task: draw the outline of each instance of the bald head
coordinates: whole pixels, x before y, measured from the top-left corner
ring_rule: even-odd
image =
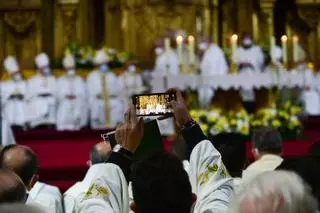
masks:
[[[13,171],[22,179],[23,183],[28,187],[31,181],[31,180],[38,171],[38,161],[36,156],[34,152],[28,147],[20,145],[12,145],[7,147],[6,147],[1,151],[0,158],[1,168],[4,168],[9,169]]]
[[[91,148],[90,155],[90,160],[92,165],[100,163],[103,163],[107,161],[112,151],[111,146],[109,142],[101,142],[97,144],[96,144]]]
[[[0,203],[24,202],[25,202],[26,194],[26,189],[21,179],[13,172],[7,169],[0,169]]]

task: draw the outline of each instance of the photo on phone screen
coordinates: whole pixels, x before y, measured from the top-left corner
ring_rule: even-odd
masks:
[[[136,112],[137,116],[153,116],[170,114],[174,113],[170,105],[171,100],[176,100],[176,94],[172,93],[154,93],[156,94],[138,95],[134,95],[133,98],[133,103],[136,109]]]

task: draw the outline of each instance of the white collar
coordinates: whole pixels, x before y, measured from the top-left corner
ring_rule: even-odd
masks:
[[[33,200],[35,200],[37,196],[40,192],[40,191],[44,186],[44,184],[40,182],[36,182],[36,183],[29,192],[29,197]]]

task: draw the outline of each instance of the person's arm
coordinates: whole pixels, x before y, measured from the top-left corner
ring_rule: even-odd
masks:
[[[130,178],[132,161],[133,153],[123,148],[122,148],[117,152],[112,152],[107,162],[108,163],[112,163],[120,167],[128,183],[129,183]]]
[[[205,135],[203,133],[200,127],[196,122],[192,120],[191,116],[184,102],[182,95],[180,91],[176,89],[172,89],[167,92],[171,93],[175,93],[177,97],[177,100],[171,102],[171,105],[173,109],[175,119],[178,125],[181,129],[183,137],[187,144],[188,148],[188,157],[189,157],[192,151],[197,144],[203,140],[207,139]]]
[[[197,144],[202,141],[207,139],[207,138],[202,131],[199,125],[195,121],[191,120],[185,124],[182,129],[182,135],[187,145],[188,153],[188,159],[190,156],[192,151]]]
[[[128,185],[122,172],[120,168],[116,165],[112,163],[107,163],[105,164],[98,164],[94,165],[90,168],[84,181],[83,182],[85,188],[86,186],[86,192],[77,197],[76,203],[75,208],[76,206],[75,212],[82,213],[127,213],[129,210],[129,204]]]
[[[194,207],[194,212],[221,213],[225,213],[228,211],[229,201],[231,196],[233,192],[233,183],[232,179],[228,173],[222,161],[221,155],[215,148],[209,140],[205,140],[200,143],[196,145],[192,152],[190,159],[189,175],[190,181],[192,187],[192,191],[197,195],[197,200]]]
[[[142,118],[138,119],[135,112],[135,108],[131,105],[128,110],[125,114],[125,119],[124,124],[119,125],[116,130],[116,141],[120,144],[121,148],[117,151],[113,151],[110,157],[107,162],[112,163],[120,167],[127,181],[129,181],[131,170],[132,158],[134,153],[138,147],[142,139],[144,132],[144,122]]]

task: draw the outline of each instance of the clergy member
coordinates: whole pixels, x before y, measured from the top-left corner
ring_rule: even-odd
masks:
[[[39,163],[36,154],[28,147],[21,145],[12,145],[10,146],[4,147],[0,154],[0,161],[1,169],[8,169],[13,171],[20,177],[24,184],[27,191],[26,204],[29,205],[34,205],[39,207],[47,213],[63,213],[62,204],[62,197],[60,192],[58,188],[38,181],[39,180],[39,176],[38,172],[39,168]]]
[[[155,47],[156,58],[154,70],[154,74],[159,76],[172,75],[178,75],[179,73],[179,61],[178,57],[176,53],[171,47],[166,51],[165,51],[163,42],[158,42],[156,48]]]
[[[201,75],[203,77],[211,77],[215,75],[227,75],[228,71],[228,65],[224,54],[221,48],[216,44],[207,40],[203,39],[199,44],[199,48],[200,50],[203,54],[200,67]],[[209,106],[214,95],[214,93],[213,88],[212,88],[208,85],[202,85],[199,89],[198,91],[199,95],[199,101],[202,106],[205,107]]]
[[[212,42],[209,40],[202,40],[199,44],[199,49],[204,53],[202,58],[201,61],[201,75],[204,76],[222,75],[226,75],[228,72],[228,66],[224,53],[220,47],[216,44]]]
[[[11,79],[2,83],[1,91],[3,111],[5,117],[9,125],[15,127],[21,128],[25,128],[27,121],[26,104],[25,99],[27,92],[27,83],[23,80],[20,72],[18,63],[15,57],[9,56],[4,60],[4,67]]]
[[[255,72],[258,73],[262,71],[264,63],[264,56],[261,48],[253,43],[253,41],[250,35],[246,34],[243,37],[242,41],[242,45],[236,50],[235,59],[234,57],[235,62],[238,67],[240,73],[251,73]],[[251,89],[245,89],[241,91],[241,95],[244,102],[244,105],[247,110],[247,111],[252,112],[253,110],[253,103],[255,99],[254,95],[254,91]]]
[[[242,41],[242,45],[236,50],[235,61],[239,68],[239,72],[261,72],[264,64],[264,56],[261,48],[253,43],[253,41],[250,35],[246,34],[245,34]]]
[[[123,97],[125,98],[126,104],[127,105],[130,103],[132,103],[132,96],[136,94],[140,94],[146,89],[143,85],[142,77],[141,75],[137,73],[137,68],[135,64],[133,63],[129,63],[125,72],[119,77],[121,82],[123,86]]]
[[[108,65],[108,57],[103,50],[99,50],[95,55],[94,62],[97,68],[89,74],[87,81],[87,85],[89,96],[90,120],[91,128],[96,129],[104,129],[110,127],[114,127],[123,120],[124,108],[124,102],[120,98],[122,90],[122,85],[116,75],[109,70]]]
[[[86,88],[84,80],[76,74],[76,67],[75,60],[73,56],[69,54],[64,57],[63,62],[63,66],[66,70],[66,74],[58,79],[57,84],[57,94],[59,103],[57,113],[57,129],[61,131],[66,130],[72,131],[81,129],[81,128],[86,126],[88,121],[88,108],[86,102]]]
[[[127,181],[131,173],[134,201],[130,207],[135,212],[180,212],[184,213],[191,212],[228,212],[229,198],[232,194],[232,181],[222,162],[221,156],[210,141],[206,140],[199,142],[191,139],[194,145],[188,148],[193,148],[190,159],[190,168],[189,175],[185,172],[180,161],[176,158],[164,154],[152,155],[136,164],[131,172],[132,154],[136,150],[143,135],[143,120],[137,118],[135,114],[128,112],[125,124],[117,130],[120,147],[119,151],[113,151],[107,163],[96,165],[97,169],[91,172],[92,179],[87,185],[87,192],[78,197],[78,213],[85,213],[90,212],[101,213],[110,212],[127,213],[129,210],[129,199]],[[197,124],[193,123],[192,127],[188,129],[189,133],[196,134],[200,131],[201,138],[203,134]],[[133,137],[130,139],[129,132]],[[177,104],[181,109],[182,105]],[[191,131],[191,128],[198,131]],[[132,107],[131,111],[135,111]]]
[[[29,79],[28,84],[28,98],[29,104],[28,109],[30,125],[32,127],[39,127],[37,126],[53,128],[56,123],[56,81],[55,77],[51,75],[51,70],[50,66],[49,57],[44,52],[40,54],[35,57],[35,62],[38,69],[38,74]]]
[[[112,149],[110,143],[105,141],[94,145],[91,149],[90,154],[90,162],[88,166],[90,166],[89,170],[88,170],[86,175],[82,181],[76,183],[65,192],[63,196],[64,204],[64,212],[67,213],[75,213],[77,208],[76,203],[77,199],[81,194],[85,193],[88,188],[88,182],[92,180],[94,177],[90,174],[99,167],[95,166],[106,162],[108,159],[111,153]]]
[[[320,97],[317,91],[317,88],[316,77],[313,72],[313,71],[309,69],[306,65],[306,64],[301,61],[293,71],[294,72],[303,73],[304,83],[304,88],[302,89],[300,98],[303,105],[304,110],[305,114],[309,115],[316,116],[320,115]]]

